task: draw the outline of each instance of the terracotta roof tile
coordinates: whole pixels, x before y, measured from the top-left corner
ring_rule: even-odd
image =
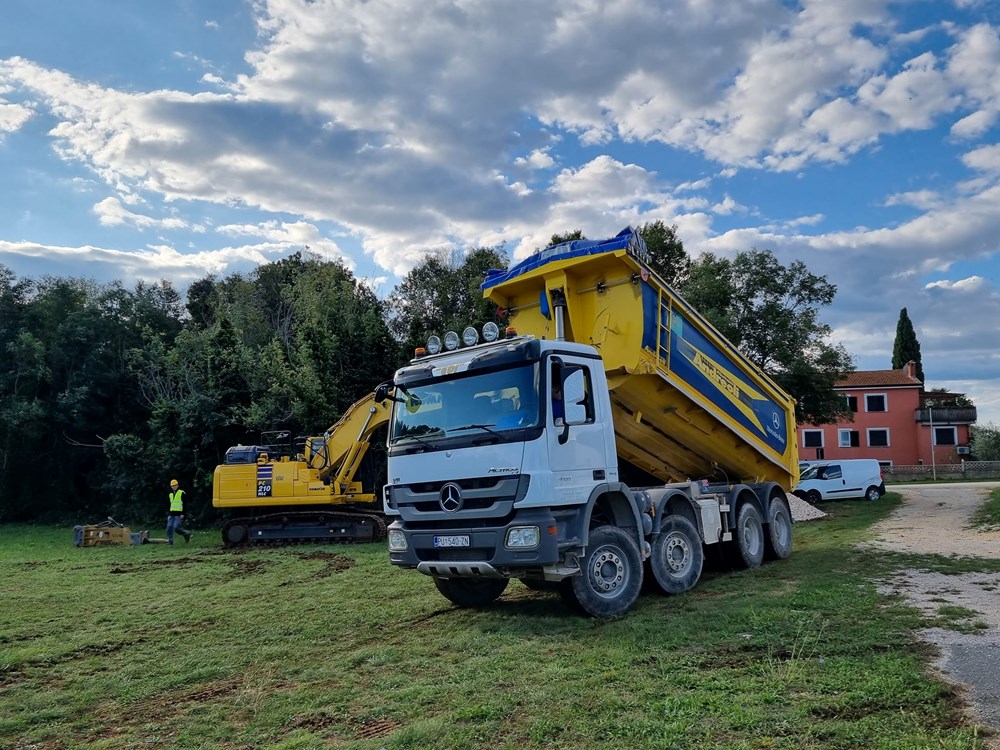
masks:
[[[904,368],[897,370],[885,370],[857,371],[848,375],[835,383],[835,388],[857,388],[887,386],[922,386],[922,382],[916,378],[908,374]]]

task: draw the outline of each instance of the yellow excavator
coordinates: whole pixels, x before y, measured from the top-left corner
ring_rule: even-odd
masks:
[[[229,547],[256,544],[282,544],[325,541],[348,542],[374,542],[385,537],[385,526],[379,497],[373,492],[365,492],[356,474],[375,430],[387,422],[391,409],[391,384],[383,384],[347,409],[342,418],[321,436],[309,437],[294,444],[287,432],[264,433],[261,445],[237,445],[227,450],[224,462],[214,470],[213,507],[241,512],[227,521],[222,528],[223,545]]]

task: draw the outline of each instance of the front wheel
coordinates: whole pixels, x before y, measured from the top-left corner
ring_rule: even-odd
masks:
[[[474,608],[486,606],[496,600],[504,591],[509,583],[509,579],[489,578],[478,579],[450,578],[443,578],[435,577],[434,582],[439,592],[446,598],[459,607],[468,608]]]
[[[695,586],[700,578],[704,561],[702,545],[696,529],[689,520],[681,516],[668,516],[663,523],[660,533],[653,542],[650,561],[654,576],[661,589],[668,594],[679,594],[689,590]]]
[[[760,512],[752,502],[744,502],[740,507],[737,517],[736,534],[736,540],[738,552],[738,560],[745,568],[756,568],[762,564],[764,555],[764,537],[762,521]]]
[[[582,573],[569,579],[573,595],[577,603],[586,614],[600,618],[620,616],[631,609],[638,597],[642,586],[643,570],[642,559],[637,544],[625,530],[614,526],[600,526],[590,532],[587,550],[581,562]]]
[[[768,511],[768,523],[765,552],[768,559],[786,559],[790,556],[792,547],[793,524],[787,499],[780,497],[775,497],[771,499]]]
[[[822,500],[822,496],[820,492],[816,490],[811,490],[807,492],[805,497],[806,501],[813,505],[818,504]]]

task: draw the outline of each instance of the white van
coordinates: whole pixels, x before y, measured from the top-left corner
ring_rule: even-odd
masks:
[[[844,498],[865,498],[871,501],[879,500],[885,493],[885,487],[878,461],[874,459],[850,459],[816,462],[802,471],[799,482],[793,491],[795,495],[813,503],[823,500],[830,500]]]

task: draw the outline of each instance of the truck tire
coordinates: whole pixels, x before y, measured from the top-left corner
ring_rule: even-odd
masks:
[[[757,568],[762,564],[764,555],[764,534],[760,510],[751,502],[744,502],[739,508],[736,527],[736,546],[738,554],[737,562],[747,568]]]
[[[684,516],[667,516],[658,535],[653,542],[650,561],[653,574],[661,589],[668,594],[679,594],[687,591],[694,587],[700,578],[704,562],[704,555],[701,542],[696,527]]]
[[[768,512],[767,536],[765,540],[765,557],[770,560],[781,559],[786,559],[791,555],[793,531],[793,523],[788,503],[785,498],[775,497],[771,499]]]
[[[605,525],[591,530],[586,554],[580,561],[582,573],[570,579],[572,591],[578,605],[588,615],[599,618],[613,617],[625,614],[635,603],[641,590],[643,575],[642,559],[637,544],[624,529]]]
[[[465,608],[476,608],[485,606],[496,600],[504,591],[509,583],[509,579],[493,578],[446,578],[434,577],[435,584],[439,592],[455,605]]]
[[[865,495],[866,499],[873,502],[879,500],[882,496],[880,491],[878,487],[874,486],[871,486],[867,488]]]

